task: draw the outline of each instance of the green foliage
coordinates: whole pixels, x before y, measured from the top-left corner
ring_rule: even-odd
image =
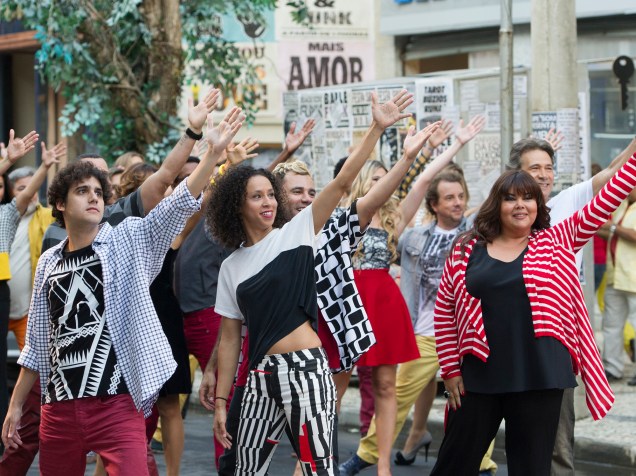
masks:
[[[220,37],[220,16],[224,14],[239,15],[258,20],[266,10],[275,8],[277,0],[226,0],[174,1],[180,8],[182,50],[175,52],[175,63],[189,66],[177,74],[151,79],[158,65],[152,63],[167,57],[156,55],[158,31],[152,31],[148,20],[150,3],[139,0],[4,0],[0,3],[0,18],[6,20],[20,19],[25,27],[36,30],[36,37],[41,46],[36,55],[37,67],[50,86],[62,93],[67,101],[60,118],[64,135],[80,133],[110,160],[129,149],[145,153],[150,159],[161,160],[175,143],[182,126],[176,116],[177,98],[161,98],[159,92],[166,81],[175,81],[174,90],[179,91],[183,85],[198,82],[212,84],[223,89],[224,95],[230,95],[237,85],[243,85],[242,106],[252,121],[256,111],[254,90],[244,85],[259,85],[254,65],[243,57],[235,46]],[[166,48],[165,55],[173,54]],[[152,131],[145,135],[139,131]]]

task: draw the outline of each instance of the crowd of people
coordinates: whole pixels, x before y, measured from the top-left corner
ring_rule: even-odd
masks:
[[[404,137],[401,156],[392,167],[371,158],[384,130],[409,117],[413,96],[404,89],[384,104],[372,97],[372,122],[361,141],[337,164],[333,179],[318,193],[308,166],[293,157],[315,127],[313,119],[289,129],[282,152],[264,170],[243,163],[256,156],[259,144],[250,138],[234,142],[245,118],[240,108],[231,108],[217,125],[212,115],[220,93],[214,88],[197,104],[189,104],[187,130],[159,167],[146,163],[141,153],[127,152],[110,169],[101,155],[84,153],[58,171],[48,186],[48,208],[39,203],[37,194],[50,168],[67,154],[63,143],[49,148],[41,141],[41,166],[9,169],[39,143],[36,131],[19,138],[12,129],[0,163],[0,408],[3,447],[0,475],[25,475],[37,454],[42,475],[84,474],[88,458],[97,454],[96,475],[158,474],[150,443],[161,442],[168,475],[178,475],[185,439],[183,420],[184,399],[192,390],[193,362],[203,370],[199,399],[214,415],[215,465],[219,475],[266,474],[283,432],[290,440],[298,460],[296,475],[352,475],[374,465],[378,475],[391,475],[391,465],[412,465],[422,448],[427,456],[432,437],[426,426],[441,371],[447,405],[445,432],[432,475],[494,474],[496,467],[489,456],[502,419],[505,423],[509,475],[573,474],[574,388],[579,374],[585,386],[588,407],[595,420],[605,416],[615,400],[609,382],[623,377],[623,327],[635,302],[636,283],[629,272],[636,234],[636,138],[606,169],[554,196],[554,154],[563,138],[552,130],[544,140],[529,137],[514,144],[507,161],[509,170],[499,177],[483,204],[470,211],[468,185],[453,158],[485,125],[480,115],[466,123],[436,122],[419,131],[412,125]],[[597,234],[608,239],[603,352],[596,345],[580,282],[581,248]],[[356,366],[361,391],[361,438],[356,454],[340,462],[337,440],[339,406]],[[14,332],[19,346],[21,371],[9,402],[6,376],[7,332]],[[413,423],[403,448],[391,457],[393,446],[413,406]]]

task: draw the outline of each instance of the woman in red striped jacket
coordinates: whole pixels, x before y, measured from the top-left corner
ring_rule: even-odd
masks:
[[[549,475],[563,389],[576,386],[574,374],[580,374],[585,385],[587,405],[594,419],[601,419],[613,405],[614,396],[605,376],[585,305],[574,257],[636,185],[636,154],[583,209],[556,226],[549,228],[550,218],[540,187],[531,176],[522,171],[507,171],[496,181],[471,230],[458,239],[445,265],[435,308],[435,330],[437,350],[449,404],[445,437],[432,475],[454,475],[477,474],[482,456],[499,428],[502,418],[506,420],[506,450],[510,474]]]

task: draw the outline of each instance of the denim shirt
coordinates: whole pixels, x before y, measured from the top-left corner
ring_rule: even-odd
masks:
[[[435,230],[437,223],[436,219],[427,225],[407,229],[402,235],[399,240],[397,250],[400,255],[401,274],[400,279],[400,287],[404,298],[407,304],[413,325],[415,327],[419,313],[420,302],[420,285],[422,278],[422,269],[419,264],[422,253],[427,249],[427,243]],[[469,227],[466,219],[463,217],[458,229],[458,234],[463,233]]]

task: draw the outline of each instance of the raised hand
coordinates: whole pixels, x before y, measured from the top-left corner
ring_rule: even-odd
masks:
[[[211,88],[205,97],[194,107],[192,98],[188,100],[188,121],[191,129],[197,132],[201,131],[205,123],[207,117],[212,111],[217,103],[220,92],[219,89]]]
[[[0,142],[0,159],[5,160],[3,159],[7,159],[8,155],[8,152],[4,142]]]
[[[316,124],[315,119],[308,119],[300,130],[301,131],[296,132],[296,122],[292,123],[284,141],[286,150],[292,155],[304,142],[309,135],[313,130]]]
[[[24,138],[15,138],[15,132],[12,128],[10,131],[9,140],[7,147],[7,158],[12,164],[34,148],[39,138],[38,132],[34,131],[29,132]]]
[[[205,154],[208,148],[208,144],[207,140],[203,139],[203,140],[198,141],[196,145],[195,156],[200,158],[201,157]]]
[[[235,166],[248,159],[258,156],[258,153],[253,153],[259,146],[258,142],[249,136],[237,144],[230,144],[227,149],[227,159],[231,165]]]
[[[477,115],[472,118],[466,126],[464,126],[463,120],[461,120],[455,132],[455,138],[459,141],[461,145],[464,145],[471,140],[482,130],[485,125],[486,121],[485,117],[482,115]]]
[[[439,128],[433,133],[429,139],[429,145],[432,150],[436,149],[439,146],[449,137],[453,129],[453,122],[446,119],[442,119]]]
[[[544,139],[550,144],[555,152],[556,152],[562,148],[562,143],[564,139],[564,135],[561,131],[557,131],[555,128],[551,128],[546,135]]]
[[[405,88],[398,93],[389,101],[380,105],[377,100],[377,92],[372,92],[372,117],[376,124],[383,129],[386,129],[400,120],[410,117],[411,113],[403,113],[404,109],[413,103],[413,94],[409,93]]]
[[[47,149],[46,145],[44,141],[41,142],[42,158],[42,163],[46,168],[50,168],[54,164],[60,163],[60,158],[66,154],[67,148],[66,144],[62,142],[57,144],[51,149]]]
[[[441,122],[439,121],[428,125],[424,128],[416,133],[415,125],[410,127],[405,138],[403,146],[403,152],[409,160],[414,160],[426,142],[439,129]]]
[[[235,106],[229,111],[219,125],[213,128],[212,114],[208,114],[208,127],[205,136],[208,143],[208,153],[212,152],[220,156],[233,139],[238,131],[241,127],[245,117],[242,113],[241,109]]]

